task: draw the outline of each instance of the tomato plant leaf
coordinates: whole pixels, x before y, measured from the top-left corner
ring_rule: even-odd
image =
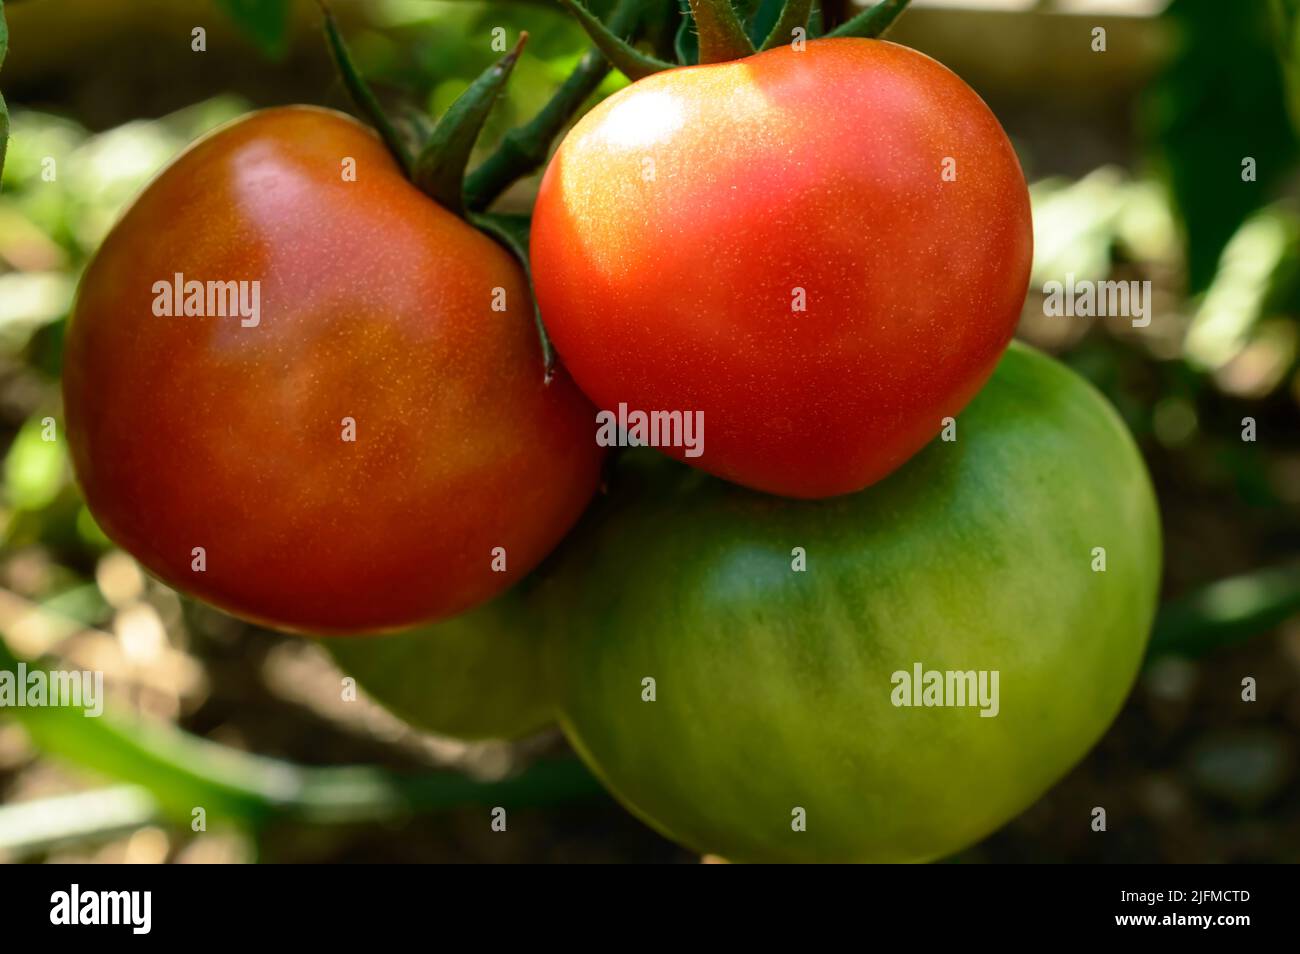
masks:
[[[1148,659],[1165,655],[1200,656],[1217,649],[1235,644],[1273,628],[1300,611],[1300,564],[1290,564],[1260,570],[1214,582],[1188,595],[1165,604],[1158,613],[1148,651]]]
[[[555,759],[537,763],[515,777],[501,781],[480,782],[449,771],[407,775],[364,766],[309,767],[240,751],[185,732],[169,724],[126,717],[107,711],[97,718],[86,718],[83,709],[66,706],[14,707],[11,711],[40,750],[113,779],[138,785],[150,792],[166,816],[189,822],[193,805],[205,805],[211,814],[254,826],[281,818],[313,823],[382,819],[413,810],[435,811],[466,804],[545,805],[597,794],[600,789],[588,771],[575,759]],[[0,670],[17,672],[20,661],[0,638]],[[38,663],[22,662],[29,674],[45,668]]]
[[[9,120],[7,106],[2,95],[0,95],[0,173],[3,172],[9,134]],[[0,0],[0,67],[2,67],[7,53],[8,41],[8,30],[3,7],[3,0]]]
[[[881,36],[888,29],[907,7],[911,0],[883,0],[871,8],[858,14],[825,35],[832,37],[852,37],[875,38]]]
[[[430,139],[423,147],[415,162],[413,177],[415,184],[441,205],[459,215],[463,215],[465,207],[463,195],[465,173],[470,155],[488,114],[506,83],[526,43],[528,34],[524,31],[513,49],[482,73],[455,101],[437,124]]]
[[[1183,227],[1189,293],[1198,295],[1213,282],[1223,249],[1251,214],[1273,200],[1296,167],[1296,139],[1288,119],[1283,83],[1266,9],[1263,4],[1237,4],[1225,18],[1222,4],[1214,0],[1174,0],[1165,11],[1176,43],[1160,74],[1144,93],[1141,115],[1157,159],[1155,167],[1168,186]]]
[[[812,0],[786,0],[782,8],[779,18],[761,45],[761,49],[765,50],[791,43],[793,36],[793,31],[798,28],[807,28],[812,8]]]
[[[470,213],[469,221],[501,244],[517,258],[525,272],[533,305],[534,322],[542,351],[544,380],[547,384],[553,379],[555,367],[555,354],[553,346],[543,323],[534,288],[529,252],[530,219],[525,216],[486,213],[478,214]]]
[[[353,63],[333,13],[323,0],[317,0],[322,12],[324,32],[337,68],[346,88],[357,107],[375,128],[403,169],[409,176],[413,169],[414,161],[409,147],[381,106]]]
[[[217,0],[217,4],[268,58],[279,60],[287,53],[289,36],[289,0]]]
[[[753,54],[755,50],[730,0],[689,0],[698,35],[699,63],[714,63],[739,59]]]
[[[1293,126],[1300,131],[1300,0],[1272,0],[1270,8],[1273,15],[1274,29],[1285,82],[1285,92]]]
[[[674,68],[675,64],[651,56],[638,50],[612,30],[607,27],[578,0],[559,0],[575,19],[613,66],[630,79],[636,80],[660,71]]]

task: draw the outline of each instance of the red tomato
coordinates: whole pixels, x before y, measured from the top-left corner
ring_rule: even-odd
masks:
[[[106,532],[160,578],[241,617],[289,630],[335,632],[393,628],[453,615],[503,591],[544,557],[580,514],[598,482],[600,455],[592,437],[594,411],[565,376],[545,387],[525,275],[508,252],[412,187],[376,136],[347,116],[315,108],[291,107],[252,114],[212,134],[184,153],[145,190],[109,235],[85,274],[68,335],[63,382],[71,455],[88,504]],[[209,315],[167,314],[166,289],[179,273],[185,282],[244,282],[248,317]],[[253,288],[259,288],[260,319],[252,318]]]
[[[916,452],[979,391],[1011,338],[1025,296],[1032,253],[1030,205],[1023,175],[1008,139],[989,109],[957,75],[921,53],[883,41],[838,39],[810,42],[801,53],[787,46],[738,61],[655,73],[607,99],[582,119],[562,142],[543,179],[533,221],[531,246],[536,292],[548,328],[573,378],[600,407],[610,410],[703,412],[703,455],[668,446],[667,453],[742,485],[794,497],[821,497],[854,491],[883,477]]]

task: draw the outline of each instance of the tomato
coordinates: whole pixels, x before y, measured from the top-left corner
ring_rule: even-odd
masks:
[[[287,630],[336,633],[395,628],[459,613],[503,591],[546,555],[581,513],[599,479],[600,451],[592,442],[593,410],[563,375],[546,387],[525,274],[506,250],[413,188],[375,135],[343,114],[291,106],[248,115],[196,143],[145,189],[108,236],[83,277],[68,334],[63,382],[71,456],[90,509],[107,533],[161,579],[238,616]],[[174,282],[242,282],[240,304],[209,284],[173,297]]]
[[[871,39],[810,41],[802,53],[785,46],[742,60],[655,73],[608,98],[579,121],[560,146],[541,181],[530,244],[537,296],[547,328],[575,381],[602,410],[703,414],[703,453],[679,434],[658,435],[666,452],[726,479],[780,495],[814,498],[854,491],[886,475],[920,449],[979,390],[1013,334],[1027,289],[1032,244],[1029,196],[1016,156],[995,117],[972,90],[938,62],[907,48]]]
[[[553,722],[551,699],[546,687],[541,658],[542,645],[539,621],[528,614],[527,580],[490,602],[456,619],[392,635],[365,639],[333,639],[321,641],[345,673],[354,677],[370,697],[403,720],[420,729],[464,739],[521,738]]]
[[[547,665],[564,730],[583,757],[624,804],[659,831],[693,849],[738,861],[924,861],[967,847],[1027,807],[1084,755],[1115,717],[1136,675],[1154,613],[1161,555],[1158,514],[1145,466],[1118,416],[1092,388],[1063,366],[1027,348],[1013,346],[986,387],[959,418],[956,441],[936,440],[890,479],[862,493],[819,502],[790,501],[757,494],[663,461],[674,474],[616,473],[615,503],[567,559],[551,598],[567,610],[547,639]],[[965,700],[946,673],[973,673]],[[940,673],[944,692],[927,698],[932,672]],[[988,704],[973,705],[982,678]]]

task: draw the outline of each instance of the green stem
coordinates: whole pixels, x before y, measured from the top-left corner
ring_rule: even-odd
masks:
[[[699,44],[699,63],[704,64],[722,62],[740,59],[753,54],[755,50],[729,0],[689,0],[690,5],[698,32]]]
[[[879,37],[888,29],[907,7],[911,0],[883,0],[874,6],[852,18],[825,35],[829,37],[850,37],[873,38]]]
[[[414,160],[411,151],[353,64],[334,16],[325,0],[316,0],[323,14],[326,37],[339,73],[355,104],[376,130],[408,176],[413,172]]]
[[[556,355],[551,341],[544,325],[536,297],[529,254],[530,221],[527,217],[485,213],[471,213],[470,220],[475,226],[495,239],[514,255],[524,269],[528,284],[535,328],[539,340],[543,367],[543,383],[548,384],[553,380],[556,363]]]
[[[793,31],[797,28],[807,28],[814,0],[786,0],[779,19],[761,45],[762,50],[771,49],[778,46],[791,44],[793,37]]]
[[[540,168],[548,156],[552,142],[586,100],[594,93],[611,69],[609,62],[599,49],[593,49],[583,56],[578,65],[543,108],[528,122],[507,132],[498,148],[465,179],[465,203],[472,212],[483,212],[514,182]],[[632,34],[642,13],[642,0],[620,0],[609,18],[608,29],[615,35]]]

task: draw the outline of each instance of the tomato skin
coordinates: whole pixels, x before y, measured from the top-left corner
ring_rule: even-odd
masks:
[[[809,42],[804,53],[783,47],[739,61],[666,71],[641,80],[599,104],[567,135],[545,172],[534,214],[531,243],[535,287],[545,323],[566,365],[583,391],[603,409],[704,411],[705,453],[694,460],[677,447],[666,452],[726,479],[784,496],[815,498],[855,491],[885,476],[918,450],[979,391],[1012,336],[1024,300],[1032,254],[1030,207],[1024,177],[1007,137],[986,105],[954,73],[918,52],[880,40],[836,39]],[[806,295],[806,312],[792,310],[797,288]],[[955,160],[955,181],[943,180],[946,159]]]
[[[529,613],[528,579],[488,603],[454,619],[395,634],[367,639],[332,638],[321,642],[344,672],[354,678],[367,694],[399,718],[422,730],[469,740],[523,738],[553,723],[553,706],[543,673],[541,622]]]
[[[458,613],[503,591],[539,561],[575,522],[597,485],[601,455],[591,436],[594,411],[566,377],[545,386],[525,275],[508,252],[413,188],[375,135],[345,115],[307,106],[252,113],[197,142],[145,189],[108,236],[83,278],[68,335],[63,383],[71,455],[88,504],[105,532],[163,580],[236,615],[289,631],[342,633],[397,628]],[[238,318],[154,315],[154,282],[170,282],[178,272],[187,280],[260,281],[261,324],[244,328]],[[506,572],[491,568],[494,547],[506,549]],[[193,571],[194,547],[205,548],[206,570]],[[345,417],[355,420],[356,441],[343,441]],[[342,176],[346,158],[356,162],[356,182]],[[504,291],[506,311],[492,311],[496,288]]]
[[[621,498],[568,558],[555,599],[569,607],[564,626],[548,634],[547,665],[565,733],[597,774],[630,809],[660,831],[696,850],[738,861],[923,861],[947,855],[976,841],[1027,807],[1081,758],[1110,724],[1134,680],[1154,614],[1161,553],[1157,508],[1143,462],[1117,415],[1091,387],[1061,365],[1017,344],[959,420],[956,442],[935,441],[890,479],[863,493],[820,502],[787,501],[756,494],[661,461],[673,474],[618,474]],[[985,719],[976,708],[894,707],[892,673],[925,670],[999,671],[999,714]],[[1106,572],[1092,571],[1093,549],[1106,547]],[[791,571],[794,547],[806,550],[806,572]],[[806,832],[791,830],[795,807],[806,809]],[[645,677],[656,679],[656,701],[641,701]]]

